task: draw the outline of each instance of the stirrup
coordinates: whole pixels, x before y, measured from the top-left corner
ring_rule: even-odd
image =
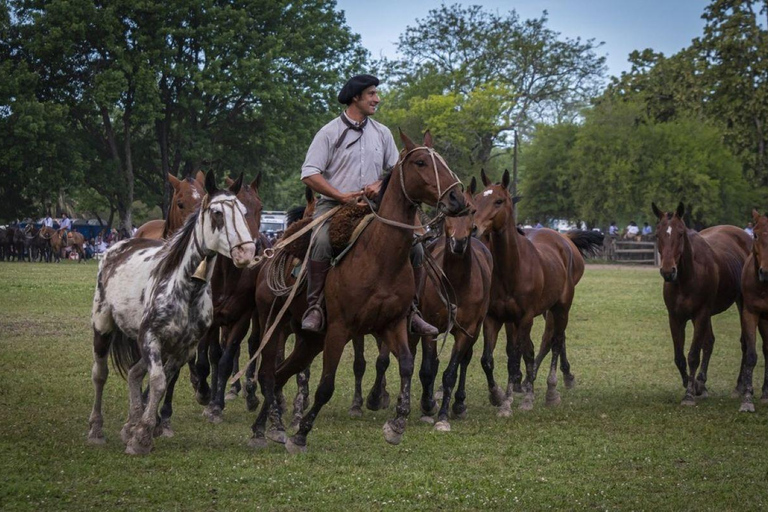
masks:
[[[325,313],[323,309],[320,305],[316,304],[307,309],[302,317],[302,323],[301,328],[310,332],[314,332],[321,333],[325,332],[326,326]],[[307,329],[304,325],[304,323],[307,318],[313,311],[317,311],[320,316],[320,324],[318,329]]]
[[[412,310],[407,319],[407,327],[408,333],[415,335],[421,336],[425,335],[432,336],[437,336],[440,332],[438,328],[428,323],[423,317],[420,313],[418,309],[414,306]],[[425,332],[416,332],[413,330],[414,319],[419,318],[423,323],[425,327]],[[430,327],[433,332],[426,332]]]

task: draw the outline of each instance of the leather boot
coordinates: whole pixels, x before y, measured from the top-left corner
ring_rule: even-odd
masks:
[[[425,281],[424,266],[419,267],[414,267],[414,277],[416,288],[416,292],[412,306],[411,312],[409,316],[408,323],[409,333],[417,335],[430,335],[434,336],[439,334],[439,330],[434,326],[426,322],[422,317],[418,309],[419,299],[424,287]]]
[[[302,329],[314,332],[323,332],[325,327],[325,313],[323,309],[321,297],[324,289],[326,275],[331,267],[330,262],[309,260],[308,265],[307,296],[308,308],[302,319]]]

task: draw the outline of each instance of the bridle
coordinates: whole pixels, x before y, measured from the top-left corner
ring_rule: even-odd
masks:
[[[201,217],[200,223],[203,228],[201,233],[202,243],[198,242],[197,229],[193,233],[195,246],[200,255],[208,259],[214,255],[216,251],[212,251],[207,247],[204,238],[205,213],[209,212],[212,201],[207,193],[202,200],[200,215]],[[238,230],[237,223],[233,222],[237,243],[232,246],[229,229],[229,223],[225,221],[224,226],[225,235],[230,246],[229,253],[231,258],[234,250],[244,245],[251,244],[257,244],[248,231],[245,236]],[[225,208],[229,208],[231,214],[231,218],[235,219],[235,213],[240,211],[237,207],[239,200],[235,197],[228,199],[217,199],[215,202]]]

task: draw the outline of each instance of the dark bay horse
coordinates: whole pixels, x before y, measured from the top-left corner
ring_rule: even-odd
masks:
[[[323,351],[323,371],[312,406],[300,422],[298,432],[286,441],[286,449],[292,453],[306,450],[307,437],[321,408],[329,401],[334,392],[336,371],[345,345],[353,336],[371,333],[383,341],[399,361],[401,384],[395,419],[387,421],[384,426],[385,441],[394,444],[399,443],[405,430],[407,418],[410,412],[410,386],[414,360],[408,345],[406,319],[415,291],[413,271],[409,261],[413,229],[392,226],[386,222],[396,222],[411,226],[419,204],[423,202],[437,206],[439,210],[449,215],[457,215],[465,212],[464,196],[456,189],[461,183],[432,147],[431,135],[426,133],[423,146],[416,146],[408,137],[400,133],[405,147],[397,164],[382,189],[378,214],[383,220],[377,220],[366,229],[344,259],[329,271],[325,288],[326,307],[328,320],[325,336],[307,333],[297,336],[294,350],[275,372],[268,366],[275,358],[276,347],[271,349],[271,356],[267,352],[269,345],[276,345],[274,336],[268,340],[259,376],[265,401],[252,429],[255,437],[263,436],[266,420],[273,408],[275,389],[280,390],[290,376],[304,370],[319,353]],[[294,301],[306,307],[306,299],[299,297]],[[292,318],[302,318],[296,311]]]
[[[487,377],[491,403],[500,407],[499,416],[511,415],[512,393],[516,379],[520,379],[520,355],[525,360],[526,378],[523,384],[525,395],[520,407],[525,410],[533,408],[533,384],[536,373],[533,345],[530,334],[535,316],[545,315],[546,322],[543,353],[551,346],[553,356],[547,383],[547,404],[554,405],[560,402],[557,386],[557,361],[561,358],[561,367],[567,385],[573,381],[565,350],[567,324],[576,286],[584,273],[584,261],[582,255],[595,250],[602,242],[602,234],[586,231],[573,231],[564,235],[546,228],[532,230],[525,234],[517,230],[514,214],[514,205],[519,198],[512,198],[508,190],[510,182],[509,171],[504,172],[501,184],[492,184],[483,171],[481,175],[486,189],[475,196],[477,237],[485,237],[493,256],[494,263],[489,308],[483,327],[484,349],[481,363]],[[501,325],[506,326],[509,381],[506,393],[495,383],[493,355]]]
[[[245,208],[235,197],[242,183],[242,177],[226,191],[217,189],[214,174],[210,171],[206,177],[206,194],[198,212],[189,217],[182,229],[168,242],[136,238],[119,242],[108,251],[100,264],[92,311],[94,361],[92,374],[95,390],[95,399],[90,421],[89,443],[104,444],[101,407],[103,388],[108,374],[107,357],[111,352],[116,368],[123,374],[128,373],[129,395],[129,417],[121,433],[128,454],[146,454],[153,448],[153,435],[158,434],[157,407],[166,390],[167,380],[188,360],[198,341],[211,324],[213,312],[210,287],[210,278],[218,253],[233,260],[238,267],[250,264],[255,254],[255,247],[245,219]],[[145,404],[141,391],[141,382],[149,371],[149,393]],[[201,270],[203,262],[210,262],[203,278],[197,278],[196,269]]]
[[[675,363],[680,373],[686,392],[681,405],[694,405],[696,396],[707,396],[706,382],[708,366],[715,340],[710,317],[726,310],[735,302],[741,316],[743,312],[741,291],[742,269],[752,248],[752,239],[745,231],[734,226],[717,226],[705,229],[699,233],[688,229],[683,221],[684,205],[680,202],[675,212],[664,212],[652,203],[653,212],[659,220],[656,231],[657,242],[661,260],[660,273],[664,280],[663,295],[667,309],[674,350]],[[692,343],[688,355],[688,369],[684,352],[685,328],[688,321],[692,321],[694,330]]]
[[[168,180],[174,191],[169,207],[168,215],[165,220],[150,220],[138,228],[135,238],[167,239],[183,226],[187,217],[196,210],[205,194],[205,175],[202,171],[198,171],[195,178],[188,177],[180,180],[168,172]]]

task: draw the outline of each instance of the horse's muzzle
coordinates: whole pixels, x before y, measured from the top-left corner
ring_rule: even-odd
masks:
[[[439,211],[449,216],[460,216],[468,214],[468,210],[466,206],[466,202],[463,195],[455,187],[446,194],[444,199],[439,202],[438,207]]]
[[[451,252],[457,255],[464,255],[466,251],[469,241],[469,237],[461,238],[463,239],[458,239],[454,237],[449,237],[449,244]]]
[[[243,268],[249,265],[255,257],[256,253],[256,242],[247,242],[233,248],[230,252],[231,259],[237,268]]]
[[[758,280],[763,283],[768,282],[768,271],[764,270],[761,266],[758,270]]]
[[[676,267],[672,267],[671,271],[666,271],[662,268],[661,270],[660,268],[660,273],[663,278],[665,282],[674,282],[677,278],[678,273],[677,271],[677,267],[675,266]]]

